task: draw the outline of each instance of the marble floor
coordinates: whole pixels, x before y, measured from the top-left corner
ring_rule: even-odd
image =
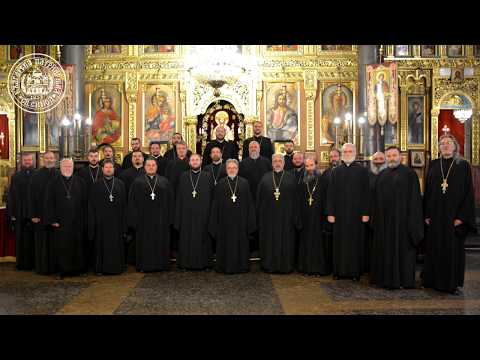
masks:
[[[357,283],[347,280],[333,280],[331,276],[323,277],[306,277],[297,273],[286,275],[272,275],[260,272],[258,262],[252,262],[251,273],[236,275],[225,275],[212,272],[186,272],[175,270],[174,265],[169,272],[147,274],[137,273],[132,267],[124,274],[116,276],[97,276],[90,274],[85,277],[68,277],[63,280],[57,280],[53,277],[37,275],[30,272],[16,271],[13,263],[0,263],[0,314],[88,314],[92,315],[125,314],[131,315],[138,314],[198,314],[219,315],[224,314],[241,315],[245,314],[266,315],[296,314],[300,315],[359,314],[365,315],[408,314],[420,315],[467,314],[480,314],[480,250],[467,253],[467,268],[465,285],[462,294],[458,296],[441,293],[431,290],[418,289],[390,291],[369,286],[367,275]]]

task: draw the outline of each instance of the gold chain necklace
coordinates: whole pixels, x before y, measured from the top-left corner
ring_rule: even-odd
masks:
[[[274,194],[276,202],[277,201],[279,200],[280,192],[279,188],[280,188],[283,178],[283,176],[285,172],[282,169],[282,173],[278,186],[276,185],[275,178],[275,171],[272,171],[272,176],[273,184],[275,188]]]
[[[440,160],[440,164],[442,177],[442,182],[441,186],[443,194],[445,194],[447,190],[448,186],[447,180],[450,172],[452,168],[454,161],[453,157],[452,160],[452,161],[447,173],[446,178],[444,175],[442,160],[444,159],[443,156]]]

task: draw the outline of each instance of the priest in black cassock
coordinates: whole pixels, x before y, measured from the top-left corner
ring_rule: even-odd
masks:
[[[304,163],[304,154],[301,152],[295,152],[292,157],[292,168],[290,171],[295,177],[297,185],[298,185],[302,184],[303,178],[305,172]]]
[[[10,185],[8,190],[6,206],[7,219],[12,223],[15,229],[16,253],[16,266],[17,270],[32,270],[35,266],[35,254],[34,231],[29,210],[28,191],[34,170],[33,163],[33,154],[22,153],[21,158],[21,170],[11,177]]]
[[[273,144],[270,138],[262,136],[262,130],[263,126],[260,121],[256,121],[253,125],[254,136],[246,139],[243,144],[243,149],[242,160],[248,158],[249,154],[249,145],[252,141],[256,141],[259,144],[260,150],[259,154],[264,157],[271,161],[273,155],[275,151],[274,150]]]
[[[374,230],[374,238],[372,249],[370,282],[380,287],[391,289],[406,288],[415,288],[416,248],[424,234],[422,210],[422,201],[418,177],[412,169],[401,164],[401,156],[400,149],[395,146],[390,146],[386,150],[388,168],[379,173],[371,201],[374,205],[371,220]]]
[[[424,287],[430,288],[455,294],[460,294],[459,287],[463,287],[465,267],[465,250],[464,245],[466,235],[475,229],[475,208],[471,169],[469,163],[460,156],[458,143],[452,135],[444,135],[439,138],[440,158],[432,161],[427,175],[424,199],[424,215],[426,226],[425,256],[423,282]]]
[[[295,230],[301,228],[301,221],[299,212],[298,189],[294,175],[284,170],[284,164],[283,155],[279,154],[272,155],[272,163],[273,171],[265,174],[260,182],[258,186],[256,209],[259,232],[261,265],[263,270],[270,273],[289,273],[293,271],[295,266]]]
[[[161,150],[160,143],[158,142],[152,142],[151,141],[149,149],[151,158],[152,157],[156,160],[157,164],[157,174],[163,176],[165,176],[166,164],[167,162],[161,154]]]
[[[190,169],[181,174],[176,196],[175,216],[174,225],[179,234],[178,245],[178,249],[176,261],[177,267],[181,269],[200,270],[212,267],[212,246],[210,237],[208,233],[208,221],[210,213],[212,194],[214,186],[210,174],[201,169],[202,160],[200,155],[196,154],[192,154],[190,158]]]
[[[210,157],[212,162],[204,168],[205,171],[211,174],[211,177],[215,186],[216,186],[219,181],[223,178],[227,176],[226,172],[226,168],[225,164],[222,159],[222,153],[220,148],[215,146],[211,148]]]
[[[374,198],[374,193],[376,181],[380,172],[384,170],[387,166],[385,159],[385,154],[382,152],[377,152],[372,155],[372,159],[370,163],[369,176],[369,188],[371,201],[370,202],[370,213],[373,214]],[[365,266],[364,270],[366,273],[370,272],[370,266],[372,253],[372,249],[374,236],[374,232],[373,225],[371,219],[365,228],[365,260],[364,262]]]
[[[293,167],[292,159],[294,154],[294,142],[291,140],[289,140],[284,143],[285,154],[284,157],[285,161],[285,165],[284,169],[288,171],[292,169]]]
[[[59,280],[66,274],[82,274],[87,272],[87,264],[84,243],[86,236],[87,196],[85,183],[83,179],[73,173],[74,164],[72,159],[63,159],[60,163],[60,170],[61,174],[47,184],[45,222],[53,227],[53,237],[55,260],[55,271]]]
[[[180,175],[186,171],[190,169],[189,162],[189,158],[187,155],[187,144],[182,141],[176,144],[176,155],[175,159],[168,162],[165,173],[166,177],[170,183],[175,195],[179,183]]]
[[[78,170],[78,174],[84,181],[87,187],[87,193],[89,193],[91,187],[101,176],[101,169],[99,165],[99,154],[97,148],[93,148],[88,151],[87,160],[88,158],[89,165],[84,167]]]
[[[230,141],[225,139],[226,131],[224,127],[217,127],[215,132],[216,136],[216,139],[211,141],[206,145],[203,156],[204,166],[205,166],[211,163],[211,158],[210,156],[212,147],[219,147],[221,150],[223,162],[229,159],[238,159],[238,152],[239,150],[237,145],[234,141]]]
[[[226,160],[226,170],[228,176],[220,180],[214,190],[212,205],[209,221],[209,232],[216,241],[216,254],[215,271],[230,274],[246,272],[249,272],[249,235],[253,233],[256,227],[255,209],[249,186],[248,181],[238,175],[239,169],[239,164],[237,160],[233,159]]]
[[[49,182],[59,175],[59,171],[55,169],[55,164],[56,160],[53,152],[48,151],[43,155],[44,167],[34,172],[32,176],[29,191],[29,199],[30,217],[33,224],[35,247],[35,272],[46,275],[51,274],[55,271],[54,264],[54,257],[52,239],[52,228],[50,224],[45,223],[45,201],[46,189]]]
[[[308,275],[327,275],[331,273],[332,269],[332,245],[331,238],[323,237],[323,228],[326,222],[326,218],[324,212],[325,204],[324,206],[323,189],[326,185],[326,178],[321,176],[317,168],[317,163],[315,159],[308,157],[305,161],[305,174],[299,187],[299,193],[298,198],[300,202],[299,206],[302,222],[302,227],[299,233],[299,246],[298,269],[301,272]]]
[[[113,148],[110,144],[104,144],[102,149],[103,154],[104,158],[99,162],[100,166],[103,166],[103,162],[107,159],[109,159],[113,161],[115,165],[115,173],[114,175],[118,177],[121,174],[122,170],[122,166],[119,164],[115,162],[115,152]]]
[[[118,178],[114,176],[114,163],[110,160],[106,160],[103,164],[101,177],[92,187],[89,195],[88,210],[88,240],[95,245],[93,247],[94,268],[96,275],[109,274],[119,274],[125,271],[124,237],[127,229],[126,206],[127,196],[124,183]]]
[[[155,159],[147,158],[145,165],[146,174],[135,179],[130,189],[128,202],[127,225],[134,229],[136,233],[136,265],[137,271],[146,272],[168,270],[169,266],[170,250],[170,227],[173,223],[174,211],[174,201],[172,188],[168,181],[165,177],[157,175],[157,167]]]
[[[137,151],[141,151],[141,139],[137,137],[131,139],[131,143],[132,151],[127,154],[124,158],[122,164],[122,170],[125,170],[133,166],[132,158],[133,152]],[[142,152],[144,159],[146,159],[148,155]]]
[[[167,163],[173,160],[177,160],[177,154],[176,145],[181,142],[183,142],[183,138],[181,133],[174,133],[171,140],[172,147],[170,149],[165,152],[164,157]],[[186,157],[188,158],[190,157],[192,153],[191,151],[187,149]]]
[[[343,277],[351,278],[355,281],[359,281],[360,277],[364,270],[364,243],[365,223],[369,221],[369,192],[368,173],[367,169],[355,162],[356,152],[355,144],[347,143],[342,146],[342,164],[335,168],[331,174],[327,197],[327,220],[333,224],[333,270],[334,280]]]

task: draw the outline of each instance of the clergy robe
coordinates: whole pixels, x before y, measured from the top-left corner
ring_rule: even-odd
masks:
[[[88,212],[88,240],[94,244],[94,268],[96,273],[109,274],[117,274],[122,273],[125,269],[125,256],[124,241],[123,236],[126,232],[127,228],[126,209],[127,195],[123,181],[117,178],[108,179],[102,176],[92,187],[89,195]],[[109,199],[110,191],[113,197],[113,201]]]
[[[165,176],[168,180],[172,188],[175,196],[179,184],[180,176],[184,172],[190,169],[188,157],[182,160],[177,158],[169,162],[166,167]]]
[[[137,167],[131,167],[122,172],[118,178],[123,181],[128,199],[128,196],[130,188],[134,181],[137,177],[145,175],[145,172],[144,167],[135,168]]]
[[[29,212],[28,191],[34,170],[32,167],[28,169],[23,169],[12,176],[7,196],[6,208],[6,212],[9,220],[15,218],[15,228],[16,260],[16,268],[19,270],[32,270],[35,266],[35,254],[34,231]]]
[[[240,273],[249,271],[249,235],[255,231],[256,227],[255,209],[248,181],[242,177],[238,177],[238,183],[236,183],[237,177],[233,179],[226,177],[221,179],[215,188],[214,193],[209,221],[209,232],[216,241],[216,260],[215,267],[216,271],[224,273]],[[235,191],[235,203],[232,199],[232,191]],[[237,184],[236,191],[234,185]]]
[[[374,238],[374,232],[372,220],[370,220],[365,228],[365,247],[364,252],[365,250],[364,263],[364,272],[369,273],[371,265],[372,249]],[[374,174],[369,168],[368,172],[369,180],[370,204],[370,214],[373,214],[375,201],[374,200],[374,193],[376,181],[378,175]]]
[[[293,167],[290,171],[295,177],[296,182],[298,185],[302,184],[305,170],[304,166],[300,166],[302,167]]]
[[[412,169],[401,164],[397,167],[384,169],[378,176],[372,200],[373,210],[371,221],[374,228],[374,238],[372,249],[370,282],[380,287],[391,288],[415,288],[416,247],[423,237],[422,201],[421,197],[418,177]]]
[[[96,181],[102,177],[102,170],[100,166],[100,165],[94,168],[93,168],[89,165],[88,165],[78,170],[77,175],[81,177],[84,181],[86,185],[87,189],[87,193],[88,195],[92,186]]]
[[[298,188],[295,182],[295,177],[289,172],[283,170],[283,178],[280,185],[280,180],[282,173],[269,172],[264,175],[258,186],[257,200],[256,204],[257,222],[259,231],[261,266],[265,271],[270,272],[288,273],[294,271],[295,261],[295,230],[301,228],[297,195],[298,195]],[[275,200],[274,193],[275,189],[273,182],[272,173],[275,177],[275,183],[279,186],[280,193],[279,200]]]
[[[157,174],[161,176],[165,176],[165,172],[167,163],[167,160],[166,160],[160,155],[156,157],[152,155],[151,155],[155,160],[157,164]]]
[[[171,149],[167,150],[164,155],[164,159],[165,159],[167,164],[171,161],[175,160],[178,158],[176,150],[176,146],[174,145]],[[192,154],[193,153],[189,150],[187,150],[187,154],[186,156],[188,160]]]
[[[210,237],[208,233],[208,222],[210,211],[212,193],[214,186],[210,174],[204,171],[194,172],[190,170],[181,174],[177,191],[176,200],[174,227],[179,232],[178,245],[178,251],[176,261],[178,267],[185,269],[194,269],[198,270],[206,268],[212,265],[212,247]],[[197,194],[194,198],[192,194],[193,190],[192,182],[197,185],[196,190]]]
[[[208,143],[205,148],[203,155],[203,165],[207,165],[212,162],[211,157],[211,149],[214,147],[219,147],[222,152],[222,158],[224,162],[229,159],[238,159],[238,147],[236,143],[232,141],[225,140],[221,142],[217,140],[213,140]]]
[[[248,180],[253,200],[256,201],[257,189],[258,185],[260,181],[267,172],[272,171],[272,166],[270,160],[262,156],[258,157],[260,158],[253,159],[249,157],[245,158],[240,162],[239,169],[239,176],[240,176]]]
[[[125,170],[129,168],[133,167],[132,158],[132,156],[133,152],[129,152],[124,158],[121,166],[122,170]],[[144,159],[145,160],[149,155],[145,153],[142,152]]]
[[[59,175],[59,171],[54,168],[49,168],[43,167],[33,173],[29,190],[29,198],[30,218],[39,218],[41,222],[33,224],[35,247],[35,271],[40,274],[50,274],[55,271],[54,264],[54,248],[52,242],[53,241],[52,234],[53,230],[50,224],[45,222],[45,215],[46,189],[49,182]]]
[[[299,233],[299,247],[298,270],[303,273],[310,274],[329,275],[332,270],[331,248],[332,244],[330,239],[324,236],[323,230],[326,220],[324,212],[325,207],[323,193],[326,186],[327,179],[318,173],[308,184],[308,189],[306,183],[302,182],[298,187],[299,191],[298,198],[300,202],[299,206],[302,223],[302,227]],[[310,206],[309,199],[309,190],[312,195],[313,201]]]
[[[260,147],[260,155],[266,158],[267,158],[270,162],[275,151],[272,142],[270,138],[262,136],[256,137],[258,136],[252,136],[254,137],[247,138],[243,143],[243,147],[242,160],[248,158],[249,156],[249,143],[252,141],[256,141],[259,143]]]
[[[167,270],[169,265],[170,237],[170,226],[173,222],[174,208],[173,192],[171,186],[166,178],[161,176],[156,175],[151,179],[148,175],[137,177],[130,188],[128,204],[128,225],[136,231],[136,265],[137,271],[144,271],[142,272]],[[153,201],[151,195],[153,186],[155,195]],[[156,178],[157,182],[155,187],[155,179]]]
[[[284,169],[286,170],[290,170],[294,168],[292,161],[293,155],[293,151],[292,154],[285,154],[284,157],[285,164],[284,165]]]
[[[78,273],[85,272],[87,267],[85,249],[87,205],[87,195],[85,182],[79,176],[74,175],[68,179],[60,175],[48,183],[46,197],[46,209],[45,220],[47,224],[59,223],[61,227],[53,228],[53,239],[55,259],[55,271],[62,274],[69,273]],[[67,198],[67,192],[66,188],[69,189],[70,198]]]
[[[453,159],[437,159],[431,162],[427,176],[424,198],[424,219],[431,218],[430,225],[426,227],[424,271],[423,280],[425,287],[432,288],[443,291],[453,291],[458,287],[462,287],[464,283],[465,261],[465,253],[464,244],[467,233],[475,227],[475,214],[474,195],[471,169],[469,163],[462,159],[454,163],[447,180],[448,188],[444,195],[441,188],[442,180],[440,161],[443,161],[443,169],[445,177]],[[464,223],[455,228],[453,224],[455,219],[460,219]]]
[[[208,172],[211,176],[212,179],[214,183],[214,185],[217,185],[219,181],[223,178],[227,176],[226,170],[226,166],[224,162],[221,162],[217,164],[211,163],[204,168],[204,171]]]
[[[357,163],[353,163],[349,166],[343,162],[333,170],[330,176],[330,182],[328,186],[327,201],[327,215],[335,216],[335,222],[333,225],[333,272],[334,276],[348,277],[355,277],[359,278],[364,269],[364,224],[361,219],[363,215],[369,215],[369,192],[368,173],[367,169]]]
[[[114,165],[114,176],[119,177],[123,170],[121,165],[115,162]],[[103,164],[105,159],[101,159],[99,163],[100,166],[103,167]],[[100,175],[99,176],[100,178]]]

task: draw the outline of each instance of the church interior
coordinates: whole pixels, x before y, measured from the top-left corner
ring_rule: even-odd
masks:
[[[283,275],[262,273],[254,260],[249,274],[222,275],[211,272],[185,272],[177,271],[147,274],[130,271],[117,276],[67,278],[61,283],[50,277],[15,270],[15,240],[5,221],[6,192],[12,175],[20,168],[20,153],[33,153],[35,167],[41,168],[45,151],[53,151],[59,159],[73,157],[76,167],[86,165],[89,148],[105,144],[113,146],[118,164],[130,152],[132,138],[140,138],[142,151],[148,154],[150,141],[160,142],[162,154],[170,149],[173,133],[181,133],[190,150],[202,154],[207,143],[215,139],[217,127],[226,128],[226,139],[237,143],[241,159],[243,141],[253,135],[253,123],[261,121],[264,135],[272,139],[275,151],[283,154],[285,141],[293,140],[295,150],[314,157],[321,172],[329,166],[330,151],[347,143],[355,144],[358,162],[368,164],[373,154],[395,144],[401,149],[402,163],[416,171],[422,193],[430,161],[438,158],[439,138],[444,134],[453,134],[460,146],[459,152],[471,165],[475,194],[477,228],[480,232],[480,45],[17,45],[0,45],[0,294],[0,314],[294,314],[298,315],[421,314],[480,314],[480,236],[467,237],[465,287],[461,297],[417,289],[391,291],[369,287],[366,277],[357,283],[333,280],[331,276],[310,277],[297,273]],[[53,110],[37,113],[24,111],[8,93],[9,73],[16,62],[28,54],[46,54],[61,64],[67,80],[64,97]],[[423,262],[418,258],[417,279]]]

